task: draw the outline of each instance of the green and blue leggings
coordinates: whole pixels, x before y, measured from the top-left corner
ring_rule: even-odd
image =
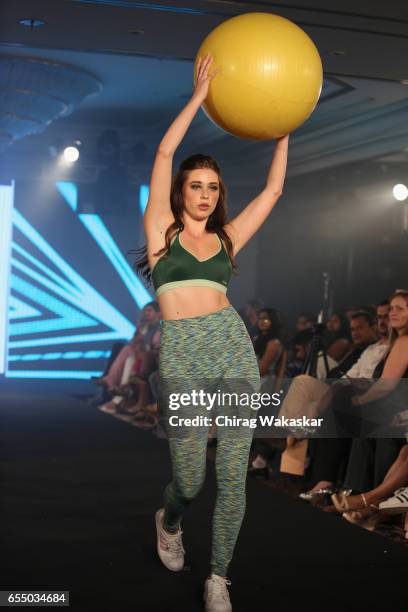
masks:
[[[199,416],[214,419],[219,414],[247,419],[256,417],[256,413],[245,403],[232,399],[228,406],[217,401],[209,411],[208,406],[182,405],[171,411],[169,397],[179,398],[181,393],[191,393],[193,389],[215,393],[228,392],[241,398],[259,390],[259,370],[252,343],[242,320],[233,307],[229,306],[209,315],[177,320],[163,320],[161,326],[159,369],[160,377],[160,405],[165,414],[172,464],[173,480],[164,491],[164,526],[169,531],[174,531],[178,528],[184,511],[200,490],[205,479],[206,457],[209,423],[193,426],[169,426],[169,417],[190,418]],[[245,511],[245,486],[249,452],[254,430],[247,426],[217,426],[216,474],[217,482],[217,494],[213,520],[211,569],[213,573],[226,576]]]

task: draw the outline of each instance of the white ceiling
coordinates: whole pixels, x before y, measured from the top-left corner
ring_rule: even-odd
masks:
[[[408,77],[408,2],[402,1],[297,0],[293,5],[289,2],[231,2],[227,0],[175,0],[147,2],[103,0],[3,0],[1,5],[0,54],[42,57],[83,68],[96,76],[104,84],[101,93],[87,99],[69,116],[49,126],[43,134],[26,138],[12,146],[15,151],[32,150],[58,134],[73,135],[91,143],[105,127],[117,127],[125,146],[141,141],[151,147],[159,140],[163,130],[188,97],[191,88],[193,59],[202,39],[219,23],[231,16],[250,11],[272,12],[289,18],[305,30],[317,45],[323,63],[325,84],[319,104],[311,117],[291,138],[291,158],[288,175],[296,175],[356,160],[395,156],[406,161],[408,141],[408,87],[399,83]],[[231,163],[245,162],[262,168],[270,144],[241,141],[224,134],[202,114],[194,122],[185,146],[203,151],[210,147],[212,152],[227,157]],[[47,22],[44,27],[31,30],[18,24],[21,18],[37,18]],[[131,34],[131,30],[143,30],[142,34]]]

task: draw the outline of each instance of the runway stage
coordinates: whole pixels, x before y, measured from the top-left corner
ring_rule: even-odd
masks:
[[[71,610],[86,612],[96,610],[156,612],[194,612],[202,610],[202,586],[207,573],[210,554],[210,524],[215,492],[214,464],[208,461],[206,485],[187,513],[183,524],[186,553],[186,570],[175,575],[161,566],[155,551],[154,512],[161,504],[161,492],[171,476],[167,442],[104,413],[73,397],[17,397],[10,394],[0,398],[1,536],[0,590],[70,590]],[[369,533],[335,516],[321,512],[286,494],[250,481],[247,488],[247,511],[230,572],[232,583],[230,589],[234,612],[253,612],[263,610],[339,610],[374,611],[405,603],[408,562],[408,548],[380,535]]]

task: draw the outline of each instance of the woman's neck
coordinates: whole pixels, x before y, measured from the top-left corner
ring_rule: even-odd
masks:
[[[202,220],[198,221],[184,215],[182,218],[183,226],[183,233],[193,238],[198,239],[206,233],[207,219]]]

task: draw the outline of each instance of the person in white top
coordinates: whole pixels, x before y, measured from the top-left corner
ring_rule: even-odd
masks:
[[[342,378],[355,379],[370,379],[376,367],[386,354],[389,345],[388,341],[389,331],[389,303],[385,302],[377,305],[377,325],[379,340],[375,343],[367,347],[359,359],[346,373]]]

